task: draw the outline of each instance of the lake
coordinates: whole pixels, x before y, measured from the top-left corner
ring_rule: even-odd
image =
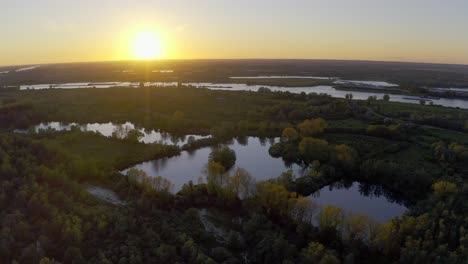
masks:
[[[331,205],[342,208],[347,211],[366,214],[377,221],[386,221],[401,214],[406,211],[406,207],[388,199],[382,195],[382,190],[375,187],[355,182],[347,186],[337,183],[324,188],[308,197],[321,206]],[[246,169],[257,181],[275,178],[288,170],[292,170],[297,177],[305,175],[307,170],[296,164],[287,164],[280,158],[274,158],[270,156],[268,151],[272,144],[278,142],[279,138],[265,139],[254,137],[242,137],[231,141],[227,145],[236,152],[237,161],[234,168],[230,172],[239,167]],[[207,163],[212,147],[205,147],[190,152],[184,151],[178,156],[140,163],[132,167],[143,171],[150,176],[161,176],[170,180],[174,185],[174,192],[179,191],[183,185],[191,181],[195,183],[204,182],[203,170]],[[114,133],[121,138],[131,129],[139,129],[144,135],[140,141],[148,144],[155,143],[182,146],[188,142],[188,138],[192,137],[196,140],[209,137],[197,135],[175,136],[168,133],[140,128],[129,122],[122,124],[104,123],[79,124],[75,123],[48,122],[34,126],[31,130],[36,133],[47,130],[68,131],[74,128],[84,131],[92,131],[110,138]],[[23,133],[29,132],[24,130],[16,130],[16,132]],[[122,171],[125,175],[130,168]]]
[[[352,213],[360,213],[365,214],[377,221],[384,222],[401,215],[408,209],[397,201],[393,201],[383,195],[381,186],[371,185],[357,182],[352,182],[348,187],[341,183],[334,184],[324,187],[317,192],[307,197],[322,206],[330,205],[341,208]]]
[[[375,187],[354,182],[350,186],[344,187],[343,185],[335,184],[323,188],[319,191],[308,197],[313,200],[320,206],[332,205],[354,213],[363,213],[375,220],[383,222],[402,215],[407,210],[406,207],[385,197],[382,190]],[[304,176],[307,171],[297,164],[287,165],[282,159],[271,157],[268,152],[270,146],[279,139],[263,140],[256,137],[249,137],[244,140],[234,140],[228,146],[235,151],[237,158],[235,167],[240,167],[246,169],[257,181],[266,180],[278,177],[284,172],[290,169],[295,173],[296,177]],[[211,151],[211,147],[205,147],[192,152],[182,152],[181,155],[169,158],[165,158],[141,163],[122,171],[123,175],[127,173],[129,169],[133,168],[141,170],[150,176],[161,176],[171,181],[174,185],[174,192],[179,191],[183,185],[191,181],[195,184],[206,181],[202,171],[208,162],[209,155]]]
[[[150,144],[155,143],[159,144],[183,146],[183,145],[188,143],[188,139],[192,136],[194,140],[197,140],[210,137],[211,136],[192,135],[176,136],[165,132],[153,130],[148,130],[137,127],[129,121],[123,124],[115,124],[111,122],[107,123],[95,123],[83,124],[71,123],[51,122],[46,123],[42,123],[33,127],[32,129],[35,133],[45,130],[65,131],[69,131],[74,128],[78,128],[82,131],[90,131],[95,132],[107,137],[111,137],[115,133],[117,137],[124,138],[129,130],[138,129],[143,135],[139,142]],[[15,130],[26,134],[27,130]]]
[[[309,93],[326,94],[336,98],[344,98],[348,94],[352,94],[354,99],[365,100],[370,96],[375,96],[379,99],[382,99],[385,93],[365,91],[360,91],[338,90],[329,85],[324,85],[309,87],[284,87],[264,85],[251,85],[235,83],[185,83],[181,84],[198,88],[205,88],[213,90],[244,91],[258,91],[259,88],[264,87],[268,88],[273,91],[278,91],[296,93]],[[103,82],[99,83],[76,83],[54,84],[21,85],[19,90],[26,90],[31,89],[35,90],[46,89],[67,89],[90,88],[132,87],[136,88],[140,86],[140,83],[120,82]],[[436,99],[427,99],[423,99],[428,103],[432,101],[434,105],[438,105],[448,107],[456,107],[468,109],[468,100],[444,98]],[[390,97],[390,101],[415,104],[419,104],[420,97],[411,96],[400,94],[389,93]],[[177,82],[145,82],[144,86],[168,87],[177,85]],[[384,82],[360,81],[348,81],[346,82],[360,83],[368,85],[376,85],[380,87],[389,87],[394,85]],[[325,77],[310,77],[313,78],[327,78]],[[233,77],[236,78],[248,78],[246,77]],[[282,76],[275,76],[278,78]]]
[[[247,137],[242,140],[233,140],[228,146],[236,152],[236,162],[235,167],[240,167],[247,170],[253,176],[258,180],[265,180],[278,177],[284,172],[291,169],[297,174],[303,174],[302,168],[296,164],[289,166],[280,158],[274,158],[269,155],[268,151],[271,145],[279,139],[262,140],[256,137]],[[174,185],[174,192],[179,191],[186,182],[192,181],[197,184],[200,178],[204,180],[202,172],[208,161],[212,148],[206,147],[190,152],[184,151],[178,156],[145,162],[136,165],[132,167],[144,171],[151,176],[161,176],[171,181]],[[130,168],[121,172],[125,174]]]

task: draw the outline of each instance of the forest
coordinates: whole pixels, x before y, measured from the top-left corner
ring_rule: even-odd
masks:
[[[264,89],[254,92],[215,91],[178,85],[173,87],[114,88],[104,89],[54,89],[21,91],[16,89],[1,89],[0,97],[0,263],[111,263],[126,264],[151,263],[467,263],[468,257],[468,110],[429,105],[407,104],[372,98],[366,100],[340,99],[321,94],[274,92]],[[376,186],[375,191],[409,208],[402,216],[383,222],[333,206],[322,207],[307,197],[323,187],[335,183],[346,185],[354,180]],[[306,168],[307,174],[297,176],[291,169],[259,182],[249,171],[235,166],[238,155],[227,143],[233,139],[252,136],[267,139],[279,139],[269,148],[268,155]],[[177,156],[184,151],[196,150],[204,147],[213,147],[203,172],[205,179],[199,182],[189,181],[176,192],[169,177],[149,175],[141,170],[131,168],[125,176],[121,171],[141,162]],[[69,123],[132,123],[147,130],[156,129],[178,135],[210,135],[209,139],[189,140],[185,145],[143,144],[141,132],[134,130],[121,137],[118,131],[107,137],[94,132],[72,129],[68,131],[32,131],[31,127],[43,122]],[[88,192],[88,186],[96,186],[113,191],[119,202],[106,201]]]

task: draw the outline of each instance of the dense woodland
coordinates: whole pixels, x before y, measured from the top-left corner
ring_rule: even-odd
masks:
[[[326,95],[271,92],[265,89],[258,92],[215,91],[185,87],[150,88],[131,88],[22,91],[4,89],[0,93],[0,263],[295,263],[466,263],[468,259],[468,188],[466,163],[468,159],[468,111],[427,105],[412,105],[371,99],[364,101],[332,98]],[[368,191],[378,193],[405,204],[410,209],[403,216],[384,223],[331,206],[321,208],[311,200],[304,197],[331,183],[346,184],[357,180],[368,184]],[[159,129],[177,134],[211,134],[212,138],[193,141],[181,147],[138,143],[139,134],[131,132],[127,137],[115,136],[108,138],[95,133],[76,130],[61,132],[47,131],[23,134],[13,133],[13,129],[26,128],[47,121],[87,123],[92,122],[132,122],[147,129]],[[270,155],[308,167],[308,173],[300,178],[288,170],[269,181],[256,182],[254,175],[241,168],[229,170],[235,163],[237,154],[223,144],[232,139],[245,136],[257,136],[264,139],[280,137],[280,141],[269,149]],[[171,179],[147,176],[143,171],[132,170],[125,176],[118,172],[138,162],[177,155],[184,150],[196,149],[204,146],[214,146],[204,173],[206,180],[200,183],[189,182],[177,193],[172,192]],[[115,205],[101,200],[86,192],[87,185],[96,185],[115,191],[123,202]]]

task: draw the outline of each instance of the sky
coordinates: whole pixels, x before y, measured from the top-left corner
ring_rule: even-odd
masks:
[[[143,31],[156,35],[160,46],[162,59],[196,59],[281,58],[402,61],[468,64],[468,1],[463,0],[239,0],[85,0],[0,0],[0,65],[39,64],[44,63],[121,60],[135,59],[135,38]]]

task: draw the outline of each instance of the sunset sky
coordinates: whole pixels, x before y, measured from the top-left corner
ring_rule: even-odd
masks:
[[[404,61],[468,64],[468,1],[464,0],[352,0],[170,0],[139,0],[135,1],[121,0],[19,0],[15,1],[2,1],[0,21],[0,65],[29,64],[64,62],[120,60],[150,58],[173,59],[249,58],[291,58]]]

